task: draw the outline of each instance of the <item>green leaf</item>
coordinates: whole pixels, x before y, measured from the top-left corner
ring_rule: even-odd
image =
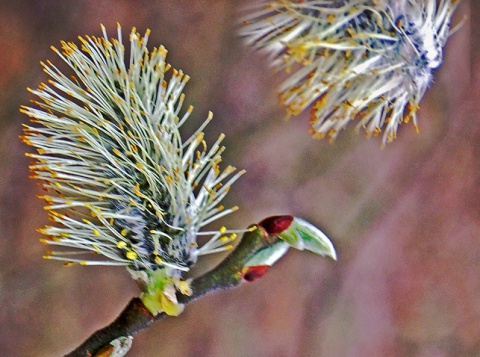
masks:
[[[272,245],[257,252],[245,263],[244,267],[257,266],[262,266],[264,265],[269,266],[273,266],[280,258],[284,256],[290,247],[290,245],[283,241],[279,241]]]
[[[301,250],[307,250],[322,256],[327,256],[335,260],[337,259],[335,249],[332,243],[322,231],[305,220],[295,217],[290,226],[277,236],[294,248]]]

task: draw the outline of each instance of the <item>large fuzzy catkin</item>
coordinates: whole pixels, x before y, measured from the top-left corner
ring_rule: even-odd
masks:
[[[433,78],[432,71],[441,64],[443,47],[448,37],[451,17],[457,4],[456,0],[276,0],[253,5],[244,19],[241,32],[248,44],[265,51],[270,55],[276,68],[292,74],[279,87],[281,100],[289,115],[298,115],[312,104],[311,125],[313,137],[334,139],[350,121],[355,121],[357,130],[363,129],[368,137],[383,132],[383,143],[392,141],[396,137],[399,124],[412,120],[418,131],[416,112],[420,101]]]
[[[35,160],[31,167],[34,177],[40,180],[46,192],[41,196],[46,202],[52,224],[39,230],[47,237],[42,242],[50,245],[71,248],[67,250],[49,251],[46,258],[87,265],[116,265],[127,266],[134,276],[146,280],[151,273],[161,269],[167,280],[173,277],[177,288],[182,289],[179,278],[201,255],[229,249],[235,234],[222,228],[212,232],[201,232],[202,227],[229,213],[236,211],[236,207],[225,209],[220,203],[243,171],[238,172],[232,167],[220,168],[223,134],[209,150],[204,140],[203,128],[213,119],[211,113],[194,134],[183,140],[179,130],[192,113],[192,106],[181,114],[184,98],[183,89],[189,78],[182,71],[172,70],[166,60],[167,50],[162,47],[147,50],[148,30],[143,38],[133,29],[129,37],[130,47],[128,60],[118,25],[118,39],[109,39],[102,25],[103,37],[79,37],[80,43],[62,42],[61,49],[52,48],[72,70],[72,75],[63,74],[51,61],[42,64],[50,80],[31,92],[39,98],[33,101],[34,107],[23,106],[20,110],[32,118],[33,125],[25,125],[24,141],[35,148],[37,153],[27,154]],[[212,236],[205,244],[197,244],[197,238],[201,234]]]

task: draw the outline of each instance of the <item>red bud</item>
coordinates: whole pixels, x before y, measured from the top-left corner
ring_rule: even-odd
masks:
[[[259,266],[253,266],[247,267],[245,272],[243,273],[243,277],[246,281],[251,282],[260,278],[264,275],[265,275],[268,270],[270,267],[266,265],[263,265]]]
[[[284,215],[282,216],[273,216],[263,219],[258,225],[264,229],[270,235],[277,235],[288,229],[292,222],[294,217],[290,215]]]

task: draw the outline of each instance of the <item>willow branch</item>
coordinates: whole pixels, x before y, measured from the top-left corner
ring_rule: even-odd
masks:
[[[233,288],[245,280],[254,280],[250,277],[246,277],[241,271],[249,258],[256,252],[275,243],[278,239],[276,235],[269,235],[268,228],[256,226],[251,230],[246,232],[238,245],[230,255],[225,258],[217,267],[192,281],[191,286],[192,292],[190,296],[178,294],[178,303],[187,304],[212,291]],[[109,325],[95,332],[81,345],[66,356],[71,357],[109,356],[110,342],[120,337],[131,336],[148,327],[155,321],[166,317],[165,312],[154,316],[150,313],[139,298],[133,298],[117,318]]]

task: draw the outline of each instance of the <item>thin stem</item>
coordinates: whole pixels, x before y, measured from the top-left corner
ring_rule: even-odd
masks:
[[[120,337],[134,335],[143,329],[148,327],[157,319],[165,317],[165,314],[160,314],[155,318],[145,307],[139,298],[133,298],[117,318],[109,325],[95,332],[81,345],[73,351],[65,356],[68,357],[81,357],[100,356],[99,352],[109,345],[110,342]]]

